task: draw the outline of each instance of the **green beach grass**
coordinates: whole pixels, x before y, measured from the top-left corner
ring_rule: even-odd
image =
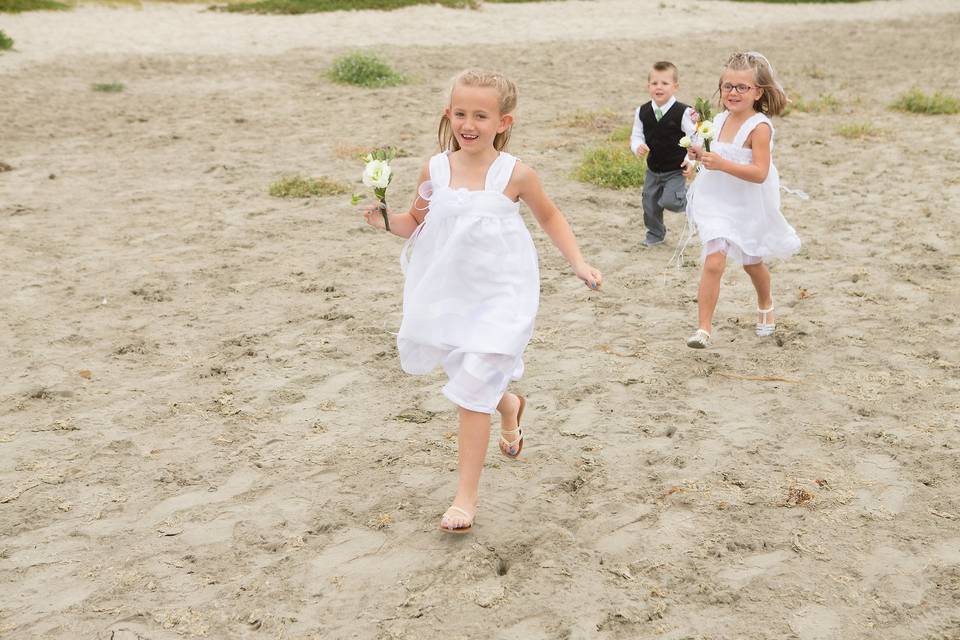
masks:
[[[119,93],[125,91],[125,85],[122,83],[94,83],[91,88],[94,92],[109,93]]]
[[[939,115],[960,113],[960,99],[937,91],[929,95],[918,89],[913,89],[901,95],[890,107],[894,109],[905,112],[930,115]]]
[[[516,3],[540,1],[543,0],[259,0],[255,2],[230,2],[229,4],[216,6],[216,10],[231,12],[274,14],[297,14],[355,10],[393,10],[416,5],[431,4],[454,8],[464,8],[479,9],[483,2],[494,3]]]
[[[644,159],[639,159],[624,145],[617,145],[607,144],[586,150],[575,174],[575,178],[579,181],[615,190],[642,188],[646,171],[646,164]]]
[[[384,61],[375,55],[359,52],[355,52],[337,58],[330,70],[329,76],[334,82],[368,88],[379,88],[399,85],[406,82],[406,78],[394,70]]]
[[[216,7],[218,10],[230,12],[273,14],[286,14],[293,15],[298,14],[353,10],[393,10],[415,5],[428,4],[434,4],[454,8],[477,8],[479,3],[475,0],[260,0],[256,2],[228,4]]]
[[[813,113],[821,113],[838,110],[841,106],[840,100],[830,93],[825,93],[815,98],[809,99],[802,96],[792,97],[783,114],[785,116],[792,112]]]
[[[0,51],[13,49],[14,44],[14,40],[8,36],[0,29]]]
[[[71,8],[71,6],[54,0],[0,0],[0,13],[19,13],[32,11],[49,10],[66,10]]]
[[[845,139],[858,140],[881,137],[883,134],[883,130],[869,123],[850,123],[841,125],[836,128],[836,133]]]
[[[558,119],[557,123],[561,126],[594,132],[604,136],[601,142],[585,150],[573,177],[578,181],[616,190],[642,188],[646,170],[646,160],[637,158],[629,148],[629,142],[632,131],[632,125],[622,125],[625,121],[630,123],[630,116],[623,116],[609,107],[590,111],[580,110]]]
[[[342,195],[350,192],[350,186],[323,176],[314,179],[297,175],[283,177],[269,186],[269,195],[281,198],[297,198],[320,197]]]

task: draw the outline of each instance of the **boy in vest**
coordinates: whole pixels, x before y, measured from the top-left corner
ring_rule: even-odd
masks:
[[[677,67],[668,61],[655,62],[648,75],[648,89],[652,99],[636,109],[630,147],[637,157],[647,156],[647,167],[642,196],[646,234],[644,245],[649,247],[663,243],[667,234],[663,218],[664,209],[679,212],[684,211],[686,206],[686,177],[692,173],[695,164],[687,158],[687,151],[678,144],[683,135],[692,135],[695,130],[692,108],[676,100],[674,94],[679,88]]]

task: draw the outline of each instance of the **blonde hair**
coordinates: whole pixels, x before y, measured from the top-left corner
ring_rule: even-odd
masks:
[[[496,90],[498,97],[498,107],[501,115],[511,114],[517,106],[517,88],[513,82],[500,73],[475,69],[467,69],[457,74],[452,80],[449,94],[448,105],[452,99],[453,91],[457,86],[474,87],[484,87]],[[441,151],[456,151],[461,148],[453,132],[452,125],[445,112],[440,121],[438,129],[438,139]],[[505,131],[496,135],[493,144],[498,151],[505,149],[510,138],[512,123]]]
[[[754,102],[754,110],[773,116],[781,114],[787,106],[788,99],[782,85],[778,82],[773,68],[769,61],[762,53],[752,52],[738,52],[731,55],[724,66],[724,70],[740,71],[749,70],[753,71],[757,86],[763,90],[762,94],[759,99]]]

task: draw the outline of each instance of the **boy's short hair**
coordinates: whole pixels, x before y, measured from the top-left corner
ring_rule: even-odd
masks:
[[[678,83],[679,79],[676,65],[668,61],[657,61],[652,65],[651,70],[648,74],[648,82],[650,78],[650,74],[654,71],[672,71],[674,82]]]

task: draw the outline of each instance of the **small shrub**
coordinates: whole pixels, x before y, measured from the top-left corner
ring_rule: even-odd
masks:
[[[125,85],[122,83],[97,83],[92,85],[92,90],[96,92],[111,93],[118,93],[125,90]]]
[[[1,29],[0,31],[0,50],[7,50],[12,49],[14,44],[14,40],[6,35]]]
[[[861,139],[878,137],[882,135],[883,131],[877,127],[868,123],[850,123],[837,127],[836,132],[842,137],[849,139]]]
[[[621,147],[604,146],[587,150],[575,174],[577,180],[607,188],[620,190],[634,188],[642,188],[646,171],[646,160],[636,158],[629,149]]]
[[[453,8],[479,8],[479,0],[261,0],[256,2],[230,4],[212,7],[216,10],[230,12],[237,12],[267,14],[285,14],[290,15],[350,10],[362,10],[366,9],[381,10],[391,10],[421,4],[436,4]]]
[[[338,83],[371,88],[376,88],[399,85],[405,82],[405,78],[392,69],[389,65],[375,55],[356,52],[341,57],[335,60],[330,72],[331,79]]]
[[[960,101],[955,97],[938,92],[928,95],[918,89],[914,89],[901,95],[898,100],[891,105],[892,108],[900,111],[931,115],[953,114],[960,113]]]
[[[69,5],[53,0],[0,0],[0,13],[17,13],[41,10],[64,10],[71,9]]]
[[[269,192],[271,196],[283,198],[305,198],[315,196],[324,196],[341,195],[350,192],[349,186],[322,176],[316,179],[297,176],[286,176],[269,186]]]

